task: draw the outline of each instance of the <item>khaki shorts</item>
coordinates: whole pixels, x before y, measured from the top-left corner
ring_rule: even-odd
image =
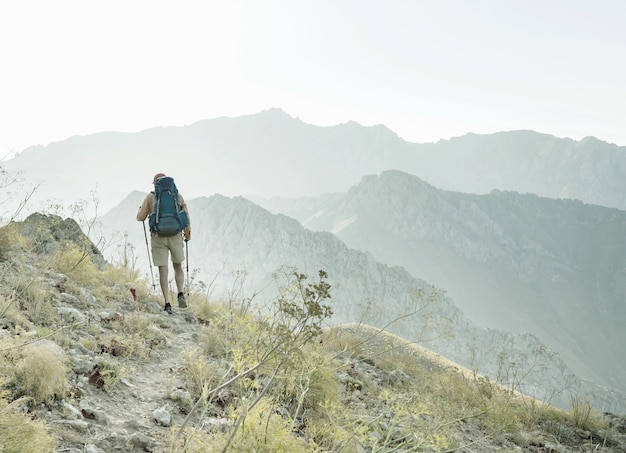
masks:
[[[168,254],[171,253],[171,259],[172,263],[181,263],[185,260],[184,251],[184,247],[182,234],[178,234],[170,237],[161,237],[156,235],[152,235],[151,240],[151,247],[153,262],[154,266],[164,266],[168,264]]]

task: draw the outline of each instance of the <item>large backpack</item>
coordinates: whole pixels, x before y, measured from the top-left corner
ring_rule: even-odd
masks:
[[[187,213],[182,209],[177,188],[172,177],[164,176],[156,180],[154,184],[155,188],[154,193],[154,206],[149,218],[149,227],[151,232],[155,233],[159,236],[174,236],[189,226],[189,221]]]

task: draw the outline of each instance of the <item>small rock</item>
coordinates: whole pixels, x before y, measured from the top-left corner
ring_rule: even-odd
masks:
[[[89,376],[89,383],[99,389],[100,389],[104,388],[105,384],[105,382],[104,378],[98,369],[95,369]]]
[[[87,302],[91,304],[95,304],[97,301],[96,297],[88,290],[85,288],[81,288],[81,292],[83,297]]]
[[[136,388],[136,386],[132,384],[125,378],[120,378],[120,384],[122,384],[129,388]]]
[[[123,319],[123,315],[122,315],[114,310],[106,310],[98,313],[98,316],[101,322],[108,322],[112,321],[117,320],[119,321]]]
[[[80,343],[75,343],[73,347],[73,348],[68,351],[69,354],[78,355],[82,354],[83,355],[93,355],[91,354],[93,353]]]
[[[57,287],[61,287],[67,283],[68,278],[65,274],[59,273],[56,274],[52,274],[50,284],[53,286]]]
[[[147,436],[141,433],[134,433],[128,438],[127,443],[133,446],[133,447],[142,448],[146,451],[151,451],[154,444],[153,440]]]
[[[64,292],[60,294],[61,300],[64,303],[71,305],[81,305],[80,301],[77,297],[67,293]]]
[[[155,302],[150,301],[146,303],[146,310],[151,313],[156,314],[160,314],[164,309],[164,307]]]
[[[84,418],[94,420],[104,425],[108,426],[109,422],[108,421],[108,417],[105,412],[98,410],[88,408],[84,409],[81,409],[81,413]]]
[[[156,422],[160,425],[166,427],[170,427],[172,419],[171,415],[164,407],[158,409],[153,412],[153,416]]]
[[[70,404],[63,400],[61,404],[63,408],[67,413],[67,418],[73,420],[79,419],[82,418],[80,411]]]
[[[70,307],[57,307],[57,311],[59,315],[68,317],[76,322],[83,323],[86,319],[85,315],[78,310],[74,308]]]
[[[229,425],[229,421],[225,418],[219,418],[209,417],[203,422],[203,426],[208,428],[210,431],[227,432]]]
[[[88,422],[80,420],[57,420],[53,422],[53,423],[65,425],[70,427],[76,430],[81,432],[85,432],[88,431],[89,427],[90,426]]]

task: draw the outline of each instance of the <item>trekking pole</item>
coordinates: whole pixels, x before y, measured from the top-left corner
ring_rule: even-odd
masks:
[[[190,241],[185,240],[186,250],[186,267],[187,291],[187,295],[189,299],[190,290],[189,287],[189,261],[188,242]]]
[[[145,219],[142,223],[143,225],[145,240],[146,245],[147,249],[149,266],[150,266],[150,273],[152,281],[152,285],[153,291],[156,291],[156,287],[154,278],[152,270],[152,265],[151,260],[150,251],[148,243],[147,234],[145,226]]]

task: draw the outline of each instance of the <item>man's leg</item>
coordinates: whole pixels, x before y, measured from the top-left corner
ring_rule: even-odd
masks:
[[[159,279],[160,285],[165,301],[165,311],[171,314],[172,312],[171,305],[169,302],[169,296],[168,273],[168,265],[158,267],[159,271]]]
[[[171,260],[173,264],[175,275],[175,280],[178,292],[177,299],[179,308],[187,308],[187,302],[184,295],[184,273],[182,264],[185,259],[183,238],[182,234],[180,234],[171,238],[170,248],[171,256]]]
[[[160,285],[165,301],[166,305],[169,302],[168,297],[168,266],[166,265],[164,266],[158,266],[159,274],[159,279]]]
[[[152,253],[154,265],[158,267],[159,277],[159,282],[165,302],[165,311],[171,314],[171,305],[169,302],[168,265],[169,265],[168,260],[169,251],[167,247],[166,238],[162,238],[157,236],[152,236]]]
[[[186,301],[184,295],[184,273],[182,263],[173,263],[173,266],[175,274],[175,280],[178,292],[178,298],[177,296],[179,307],[184,308],[187,306]]]

